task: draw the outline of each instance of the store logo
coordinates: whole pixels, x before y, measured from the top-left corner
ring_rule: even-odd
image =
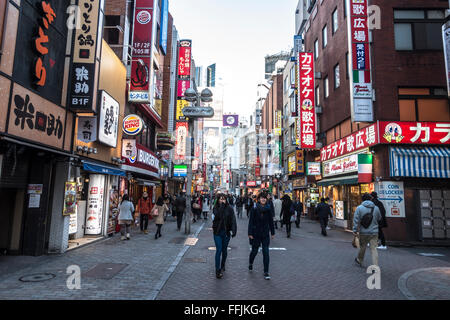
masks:
[[[398,143],[402,141],[404,138],[404,136],[402,136],[402,130],[401,126],[395,123],[391,123],[386,126],[384,135],[383,136],[389,143],[394,142]]]
[[[312,110],[313,108],[313,104],[311,100],[309,99],[305,99],[302,106],[303,110]]]
[[[143,121],[139,116],[132,114],[124,118],[122,128],[124,133],[128,135],[136,135],[140,133],[143,129]]]
[[[149,23],[151,20],[151,14],[147,11],[143,10],[145,11],[141,11],[138,13],[136,18],[139,23],[144,25]]]
[[[92,187],[90,191],[90,194],[98,194],[98,187]]]
[[[227,124],[231,125],[235,123],[235,118],[233,117],[227,117],[226,121],[227,123]]]

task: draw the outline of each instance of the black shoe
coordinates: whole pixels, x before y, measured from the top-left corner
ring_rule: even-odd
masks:
[[[361,262],[360,263],[356,257],[355,260],[354,260],[356,264],[360,267],[362,267],[362,263]]]
[[[216,278],[220,279],[221,277],[222,279],[223,275],[221,271],[216,271]]]
[[[288,232],[287,237],[290,238],[290,233],[289,234]]]
[[[155,234],[155,239],[159,238],[158,237],[158,234]]]
[[[251,271],[253,270],[253,267],[251,263],[248,268],[250,272]]]
[[[270,273],[264,273],[264,279],[266,280],[270,280],[271,278],[269,274]]]
[[[225,266],[222,266],[221,268],[221,272],[225,272],[226,270]]]

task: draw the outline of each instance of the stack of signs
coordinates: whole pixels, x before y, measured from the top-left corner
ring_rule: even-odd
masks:
[[[352,69],[350,85],[351,95],[351,113],[353,122],[373,122],[373,109],[370,58],[369,27],[368,29],[368,7],[367,0],[347,0],[349,5],[350,19],[348,19],[349,43],[349,49],[351,60]]]
[[[300,149],[316,149],[316,120],[315,116],[314,77],[314,67],[313,54],[304,52],[298,54],[299,76],[299,112],[298,112],[300,124]]]

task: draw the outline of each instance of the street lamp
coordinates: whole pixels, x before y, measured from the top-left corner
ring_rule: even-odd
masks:
[[[190,150],[190,156],[188,157],[187,174],[186,201],[186,207],[187,211],[185,219],[185,234],[190,234],[191,218],[190,220],[191,208],[191,200],[192,196],[191,192],[192,186],[192,161],[194,157],[194,122],[196,118],[203,117],[201,116],[193,117],[189,116],[188,126],[189,134],[189,139],[186,140],[187,145],[185,150]],[[186,90],[184,95],[186,100],[191,103],[191,107],[196,106],[201,108],[201,102],[208,103],[206,102],[211,102],[214,100],[212,98],[213,94],[209,88],[205,88],[199,96],[198,92],[191,88]]]

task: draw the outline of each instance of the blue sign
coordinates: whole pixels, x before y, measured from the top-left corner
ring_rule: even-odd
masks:
[[[365,44],[356,44],[356,50],[357,68],[359,70],[366,70],[366,55]]]
[[[304,51],[302,50],[303,44],[302,35],[295,35],[294,38],[294,52],[298,53]]]
[[[160,46],[164,53],[165,55],[167,50],[168,29],[168,0],[162,0],[161,17],[161,31],[160,42]]]

